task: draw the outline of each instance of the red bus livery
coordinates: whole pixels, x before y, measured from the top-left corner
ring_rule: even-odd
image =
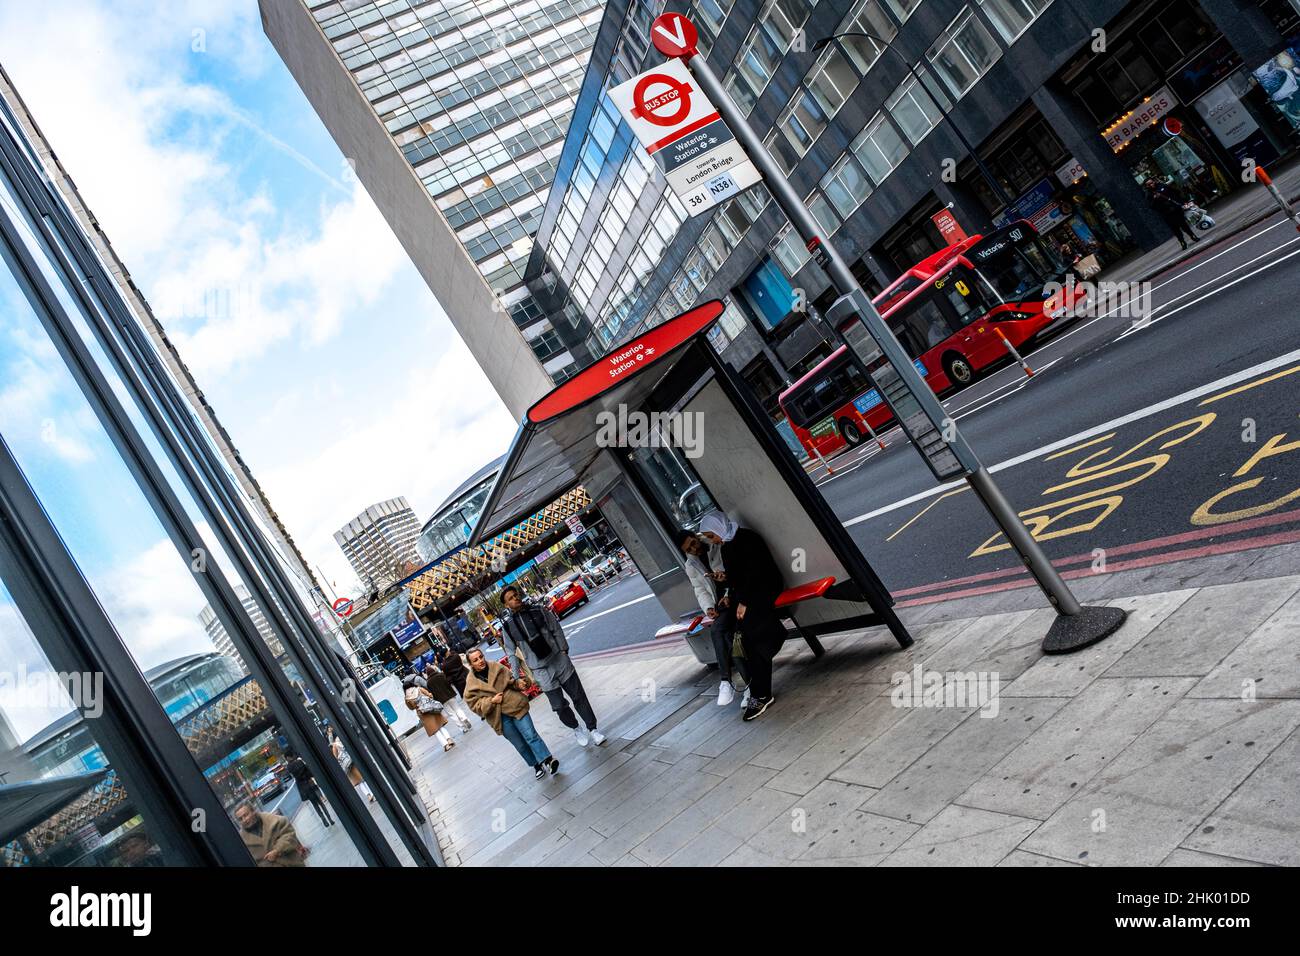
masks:
[[[1082,288],[1071,297],[1058,292],[1049,298],[1048,283],[1063,284],[1068,270],[1027,222],[1020,221],[985,235],[971,236],[921,261],[872,300],[935,394],[965,387],[990,366],[1010,357],[999,331],[1017,350],[1060,317],[1069,317],[1082,297]],[[842,346],[778,397],[793,431],[808,452],[826,456],[863,441],[868,425],[878,432],[893,419],[892,413],[876,392],[859,363]]]

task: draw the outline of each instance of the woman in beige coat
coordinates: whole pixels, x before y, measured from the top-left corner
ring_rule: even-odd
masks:
[[[413,675],[407,677],[403,683],[405,690],[405,703],[408,708],[415,711],[428,736],[437,736],[442,743],[444,752],[456,745],[445,729],[448,722],[441,705],[424,685],[424,679]]]
[[[471,710],[482,718],[500,735],[506,737],[527,763],[534,768],[536,779],[542,779],[549,767],[552,774],[558,773],[559,765],[537,732],[529,715],[529,698],[523,693],[524,681],[515,678],[509,669],[497,662],[488,662],[481,650],[475,648],[468,653],[469,672],[466,682],[464,698]]]

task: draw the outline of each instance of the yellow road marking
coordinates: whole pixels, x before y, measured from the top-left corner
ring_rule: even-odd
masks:
[[[1054,453],[1046,457],[1044,460],[1049,461],[1071,454],[1076,451],[1110,440],[1115,436],[1116,432],[1112,432],[1074,446]]]
[[[939,496],[893,533],[887,537],[886,541],[892,541],[894,538],[936,505],[943,500],[970,489],[966,486],[945,493]]]
[[[1197,404],[1203,406],[1227,397],[1237,394],[1280,378],[1300,371],[1300,365],[1293,367],[1259,379],[1246,384],[1204,399]]]

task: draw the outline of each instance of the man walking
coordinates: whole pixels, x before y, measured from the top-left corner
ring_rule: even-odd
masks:
[[[1145,184],[1148,200],[1159,217],[1166,222],[1184,250],[1188,248],[1188,242],[1184,238],[1184,233],[1193,244],[1200,239],[1191,228],[1185,215],[1182,199],[1171,186],[1157,183],[1154,179],[1148,179]]]
[[[295,781],[301,798],[306,802],[310,802],[324,826],[328,827],[336,823],[331,815],[329,806],[304,760],[295,753],[287,753],[288,760],[286,770]]]
[[[608,739],[597,730],[597,720],[569,654],[569,647],[558,618],[549,608],[534,602],[525,602],[519,589],[509,584],[500,594],[506,611],[501,620],[501,641],[515,676],[523,677],[515,651],[520,651],[526,665],[562,723],[573,731],[579,746],[584,747],[590,742],[601,745]],[[581,715],[585,728],[579,724],[573,708]]]

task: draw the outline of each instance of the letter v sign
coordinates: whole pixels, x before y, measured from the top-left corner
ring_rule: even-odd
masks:
[[[657,50],[668,57],[691,57],[697,52],[698,32],[690,20],[680,14],[674,13],[665,13],[656,18],[652,26],[652,35],[653,43]]]

